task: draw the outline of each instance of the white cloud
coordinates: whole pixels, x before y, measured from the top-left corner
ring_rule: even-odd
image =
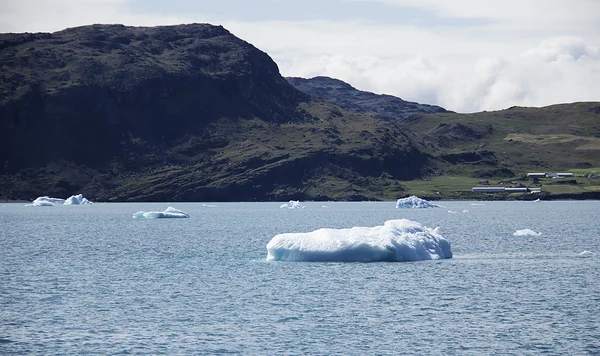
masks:
[[[351,2],[366,2],[381,3],[399,7],[418,8],[431,11],[439,16],[453,18],[476,18],[503,21],[521,21],[525,20],[537,24],[546,23],[568,23],[579,24],[583,21],[596,23],[600,12],[600,2],[593,0],[491,0],[484,1],[478,0],[455,0],[451,1],[443,0],[345,0]]]

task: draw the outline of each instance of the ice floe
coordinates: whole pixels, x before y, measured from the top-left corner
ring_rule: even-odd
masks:
[[[77,194],[79,195],[74,195],[70,197],[64,201],[64,205],[84,205],[93,204],[88,199],[84,198],[82,194]]]
[[[50,206],[59,205],[63,204],[65,200],[60,198],[51,198],[47,196],[42,196],[37,198],[31,203],[33,204],[27,204],[27,206]]]
[[[440,234],[438,228],[432,229],[413,221],[402,219],[386,221],[383,226],[367,227],[356,227],[345,229],[337,229],[323,228],[312,232],[302,233],[289,233],[279,234],[273,237],[266,247],[268,252],[267,261],[301,261],[340,262],[415,261],[448,258],[452,258],[451,243]]]
[[[582,251],[582,252],[578,254],[578,256],[583,257],[590,257],[594,255],[594,253],[590,251],[586,250]]]
[[[79,195],[74,195],[65,200],[60,198],[53,198],[46,196],[41,196],[35,199],[32,203],[26,206],[44,206],[67,205],[83,205],[92,204],[92,202],[85,198],[84,198],[82,194],[77,194]]]
[[[281,209],[286,209],[284,208],[293,209],[303,209],[306,207],[303,205],[298,201],[291,200],[287,203],[285,203],[280,206]]]
[[[441,208],[442,206],[435,204],[429,202],[414,195],[406,198],[398,199],[396,203],[396,208]]]
[[[512,235],[517,236],[539,236],[543,234],[540,232],[536,232],[530,229],[521,229],[523,230],[518,230]]]
[[[166,210],[161,212],[157,211],[140,211],[133,214],[133,219],[145,219],[168,218],[189,218],[188,214],[178,209],[169,206]]]

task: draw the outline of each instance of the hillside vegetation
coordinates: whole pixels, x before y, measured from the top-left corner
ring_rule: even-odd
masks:
[[[541,108],[513,108],[496,112],[457,115],[441,108],[361,91],[333,78],[302,79],[282,77],[270,56],[218,26],[193,24],[161,27],[129,27],[118,25],[83,26],[53,33],[0,34],[0,200],[29,200],[41,195],[67,197],[78,192],[95,201],[240,201],[300,199],[305,200],[371,200],[394,199],[412,194],[434,199],[453,198],[491,198],[471,193],[470,188],[484,178],[493,183],[509,180],[509,184],[535,184],[522,179],[528,171],[571,171],[582,176],[570,180],[542,182],[549,197],[598,197],[599,190],[594,180],[582,177],[600,167],[599,140],[600,103],[574,103]],[[526,199],[523,194],[496,198]]]

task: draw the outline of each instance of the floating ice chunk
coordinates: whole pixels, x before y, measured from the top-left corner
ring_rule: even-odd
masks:
[[[33,204],[28,204],[25,206],[51,206],[64,204],[65,200],[60,198],[51,198],[47,196],[42,196],[37,198],[31,203]]]
[[[578,254],[578,256],[583,257],[590,257],[594,255],[594,253],[590,251],[586,250],[582,251],[582,252]]]
[[[133,214],[133,219],[142,219],[171,218],[189,218],[188,214],[182,211],[172,207],[168,207],[165,211],[160,212],[156,211],[150,211],[148,212],[144,211],[140,211]]]
[[[448,213],[455,214],[458,212],[456,211],[448,210]]]
[[[541,202],[541,200],[539,198],[533,201],[534,202]]]
[[[472,203],[469,205],[476,206],[483,206],[486,204],[480,203]]]
[[[219,207],[217,205],[209,204],[202,204],[203,207],[210,208],[215,208]]]
[[[406,198],[398,199],[396,204],[396,208],[442,208],[440,207],[442,206],[431,203],[426,200],[419,198],[418,197],[413,195],[413,196],[408,197]]]
[[[82,194],[77,194],[79,195],[74,195],[70,197],[64,201],[64,205],[82,205],[93,204],[88,199],[84,198]]]
[[[283,208],[294,209],[303,209],[306,207],[303,205],[298,201],[295,201],[291,200],[287,203],[285,203],[280,206],[280,208],[285,209]]]
[[[517,236],[539,236],[543,234],[540,232],[536,232],[530,229],[525,229],[521,230],[518,230],[512,235]]]
[[[439,234],[439,228],[432,229],[410,220],[403,219],[386,221],[383,226],[367,227],[355,227],[347,229],[331,229],[323,228],[309,233],[291,233],[279,234],[273,237],[266,247],[268,252],[267,261],[337,261],[341,262],[412,261],[452,258],[451,243]]]
[[[463,210],[463,213],[468,213],[469,211],[470,210],[465,210],[467,209]]]

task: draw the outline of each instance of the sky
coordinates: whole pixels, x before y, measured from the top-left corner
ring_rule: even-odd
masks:
[[[600,0],[267,0],[168,0],[0,0],[0,32],[53,32],[70,27],[99,23],[116,23],[134,26],[154,26],[197,22],[221,25],[237,36],[270,55],[278,65],[282,75],[302,77],[327,76],[340,79],[361,90],[397,96],[407,100],[436,105],[458,112],[472,112],[503,109],[513,106],[539,106],[578,101],[600,101]]]

